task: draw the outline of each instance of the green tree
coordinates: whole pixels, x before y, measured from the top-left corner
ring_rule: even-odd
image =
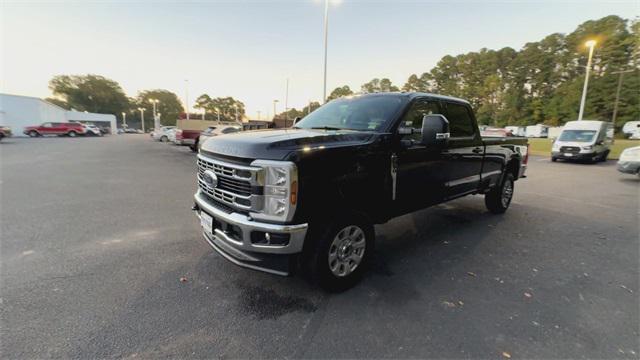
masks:
[[[54,95],[58,100],[57,104],[66,104],[68,108],[80,111],[85,111],[98,113],[115,114],[126,112],[130,109],[130,101],[118,83],[99,75],[89,74],[87,75],[62,75],[56,76],[50,80],[49,87]]]
[[[144,108],[145,124],[147,128],[153,126],[153,103],[149,100],[157,100],[156,110],[160,115],[160,119],[161,125],[166,126],[175,125],[177,120],[184,111],[182,104],[176,94],[170,91],[161,89],[155,89],[153,90],[146,90],[139,92],[139,93],[135,100],[136,108]],[[135,111],[136,115],[135,116],[139,119],[139,111]]]
[[[242,102],[231,97],[224,97],[212,98],[207,94],[202,94],[197,98],[195,108],[204,109],[211,119],[217,120],[219,113],[221,121],[236,121],[236,114],[239,122],[245,117],[245,104]]]
[[[391,81],[387,78],[377,79],[379,78],[375,78],[370,81],[366,83],[361,86],[361,92],[365,93],[388,92],[399,91],[399,88],[393,85]]]
[[[344,86],[335,88],[330,94],[327,98],[327,102],[328,101],[342,97],[347,96],[353,95],[353,91],[351,90],[349,86],[345,85]]]

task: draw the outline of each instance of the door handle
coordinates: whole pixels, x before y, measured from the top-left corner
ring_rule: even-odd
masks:
[[[473,149],[472,152],[478,154],[483,152],[483,149],[479,147],[477,147]]]

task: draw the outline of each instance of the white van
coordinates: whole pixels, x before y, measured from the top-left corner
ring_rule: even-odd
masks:
[[[628,121],[623,125],[622,130],[623,134],[627,137],[630,137],[638,133],[640,133],[640,121]]]
[[[526,137],[531,138],[547,138],[548,136],[548,126],[540,124],[536,125],[527,126],[526,129]]]
[[[610,146],[612,143],[612,124],[607,122],[588,120],[572,121],[566,123],[560,135],[554,142],[552,146],[551,160],[555,162],[557,159],[572,160],[587,160],[592,162],[605,161],[610,151]]]

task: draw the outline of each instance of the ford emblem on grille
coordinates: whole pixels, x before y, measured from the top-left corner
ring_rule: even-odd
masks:
[[[208,187],[213,188],[217,187],[218,182],[218,178],[216,174],[211,170],[205,170],[202,176],[202,180],[206,183]]]

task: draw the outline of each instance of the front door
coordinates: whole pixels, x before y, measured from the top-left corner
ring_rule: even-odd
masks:
[[[392,155],[392,192],[395,197],[393,202],[397,214],[407,213],[441,201],[445,198],[445,178],[442,170],[445,166],[444,160],[441,155],[441,150],[436,148],[428,148],[420,144],[423,115],[442,113],[439,102],[427,99],[416,99],[401,121],[400,127],[413,129],[413,134],[399,135],[402,141]]]

